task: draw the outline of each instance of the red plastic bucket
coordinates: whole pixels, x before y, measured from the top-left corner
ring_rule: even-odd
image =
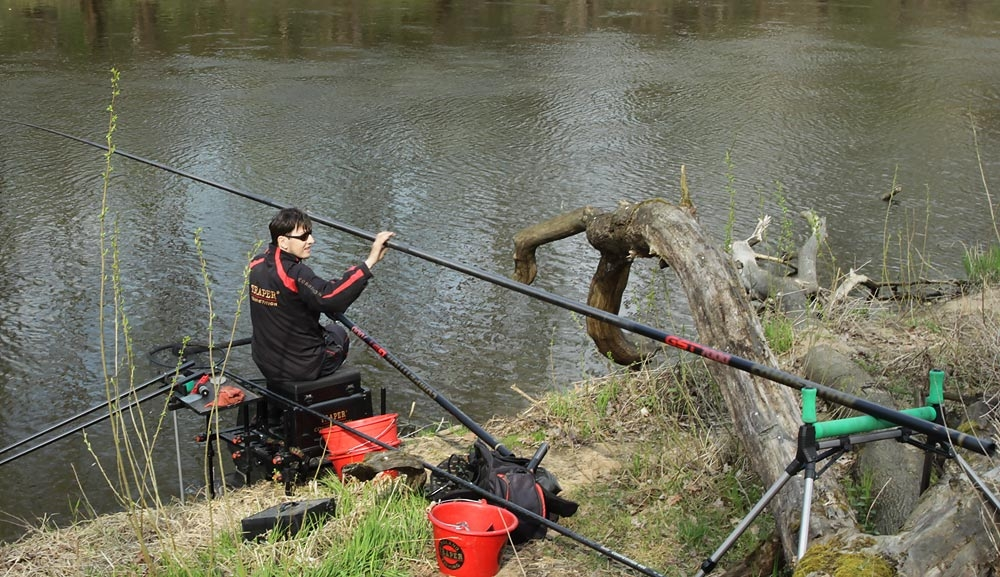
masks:
[[[480,501],[455,500],[440,502],[431,507],[428,516],[432,524],[437,562],[443,574],[461,577],[491,577],[497,574],[503,549],[508,540],[508,533],[519,525],[517,517],[508,510]]]
[[[328,458],[332,463],[338,476],[342,476],[342,467],[350,463],[361,462],[367,453],[384,450],[384,448],[338,426],[332,426],[318,429],[327,450]],[[352,421],[348,421],[343,424],[393,447],[397,447],[401,444],[398,436],[397,423],[398,413],[390,413]]]

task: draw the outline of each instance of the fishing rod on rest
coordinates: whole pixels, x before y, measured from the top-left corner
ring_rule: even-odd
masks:
[[[146,401],[173,390],[175,383],[170,383],[142,397],[140,397],[124,405],[111,410],[106,414],[100,415],[48,439],[43,442],[1,460],[0,465],[1,466],[27,455],[88,427],[96,424],[108,419],[117,414],[131,409]],[[170,376],[175,373],[172,371],[160,377],[161,379]]]
[[[108,407],[109,403],[106,401],[73,416],[63,420],[1,449],[0,455],[30,442],[59,429],[98,410]],[[191,367],[194,363],[188,362],[171,371],[162,374],[119,395],[114,402],[119,402],[126,398],[155,383]],[[39,447],[34,448],[19,454],[10,459],[0,461],[0,465],[17,458],[34,450]]]
[[[383,347],[372,337],[341,313],[335,313],[334,318],[350,330],[370,347],[377,354],[398,370],[419,388],[423,392],[440,405],[461,423],[494,450],[504,456],[511,456],[512,452],[487,432],[479,425],[419,377],[392,353]]]
[[[809,388],[816,389],[818,397],[923,434],[935,439],[948,439],[951,443],[980,454],[991,455],[997,450],[994,440],[975,437],[933,422],[923,420],[787,372],[699,344],[603,310],[488,272],[391,241],[387,246],[393,249],[554,305],[601,321],[625,330],[797,390]],[[281,209],[289,206],[267,198],[245,192],[139,156],[115,149],[113,153],[269,206]],[[340,222],[310,215],[313,221],[367,240],[374,240],[374,234]],[[48,132],[107,151],[107,146],[59,131],[28,123],[0,118],[0,120]]]
[[[603,545],[585,537],[560,524],[508,500],[450,472],[421,460],[421,465],[424,469],[449,480],[491,502],[502,507],[534,520],[559,533],[609,558],[650,577],[664,577],[663,575]],[[353,427],[326,414],[321,413],[309,407],[295,402],[253,381],[237,375],[226,373],[228,377],[232,379],[240,385],[267,398],[285,404],[293,409],[319,418],[385,450],[396,451],[400,449]]]

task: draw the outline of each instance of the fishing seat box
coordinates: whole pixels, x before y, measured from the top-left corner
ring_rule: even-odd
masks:
[[[286,442],[301,449],[310,457],[321,455],[325,451],[319,429],[330,427],[330,422],[312,413],[317,412],[337,421],[344,422],[373,416],[371,391],[361,386],[361,374],[357,368],[344,366],[332,374],[314,381],[298,382],[268,383],[268,389],[287,398],[295,405],[306,407],[309,411],[298,410],[293,406],[282,414],[282,426]]]
[[[333,498],[301,501],[291,501],[277,505],[250,516],[242,519],[241,523],[243,540],[266,538],[269,533],[276,530],[284,537],[293,536],[299,532],[304,526],[315,526],[321,524],[325,518],[335,514],[335,502]]]
[[[309,407],[316,404],[352,395],[362,390],[361,381],[361,375],[359,369],[349,366],[343,366],[331,374],[312,381],[286,382],[268,382],[268,389],[287,398],[294,403]]]

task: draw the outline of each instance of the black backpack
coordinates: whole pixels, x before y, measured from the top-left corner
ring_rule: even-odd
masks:
[[[487,446],[484,442],[477,440],[468,455],[454,454],[441,463],[438,467],[483,489],[551,521],[556,521],[561,517],[573,516],[578,508],[578,504],[558,496],[561,488],[553,475],[540,466],[531,472],[528,467],[529,459],[501,455]],[[481,495],[443,476],[432,473],[426,495],[433,501],[442,501],[458,499],[481,499]],[[510,533],[513,544],[520,544],[530,540],[545,537],[547,526],[534,518],[512,511],[518,518],[518,527]]]

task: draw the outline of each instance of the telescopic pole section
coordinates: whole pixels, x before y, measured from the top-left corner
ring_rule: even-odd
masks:
[[[55,436],[49,438],[40,444],[32,446],[20,452],[0,460],[0,466],[4,465],[10,462],[18,459],[75,433],[83,429],[108,419],[117,414],[137,406],[144,402],[157,396],[168,392],[173,389],[173,385],[168,385],[158,389],[151,393],[136,399],[107,413],[93,418],[88,421],[66,430]]]
[[[936,423],[931,423],[800,377],[790,373],[701,345],[588,305],[571,300],[519,282],[400,244],[392,242],[385,245],[390,248],[560,307],[601,321],[622,329],[795,389],[815,388],[821,398],[926,435],[935,440],[949,439],[951,443],[980,454],[993,455],[997,449],[993,440],[974,437]],[[289,206],[267,198],[252,194],[115,148],[113,153],[278,209]],[[340,222],[311,215],[313,221],[367,240],[374,240],[374,234]],[[28,123],[0,118],[3,121],[44,131],[107,151],[107,146],[62,132]]]
[[[109,405],[107,400],[82,412],[63,420],[1,449],[0,450],[0,455],[13,449],[30,442],[67,425],[92,413],[105,408]],[[178,375],[184,370],[192,366],[194,362],[188,362],[172,370],[161,374],[144,383],[136,386],[120,394],[114,401],[119,402],[129,396],[137,393],[141,390],[153,384],[176,374]]]
[[[488,433],[479,425],[419,377],[393,354],[382,346],[342,313],[337,313],[333,317],[364,342],[378,355],[383,358],[410,380],[423,392],[435,401],[484,442],[503,456],[511,456],[512,452]]]

